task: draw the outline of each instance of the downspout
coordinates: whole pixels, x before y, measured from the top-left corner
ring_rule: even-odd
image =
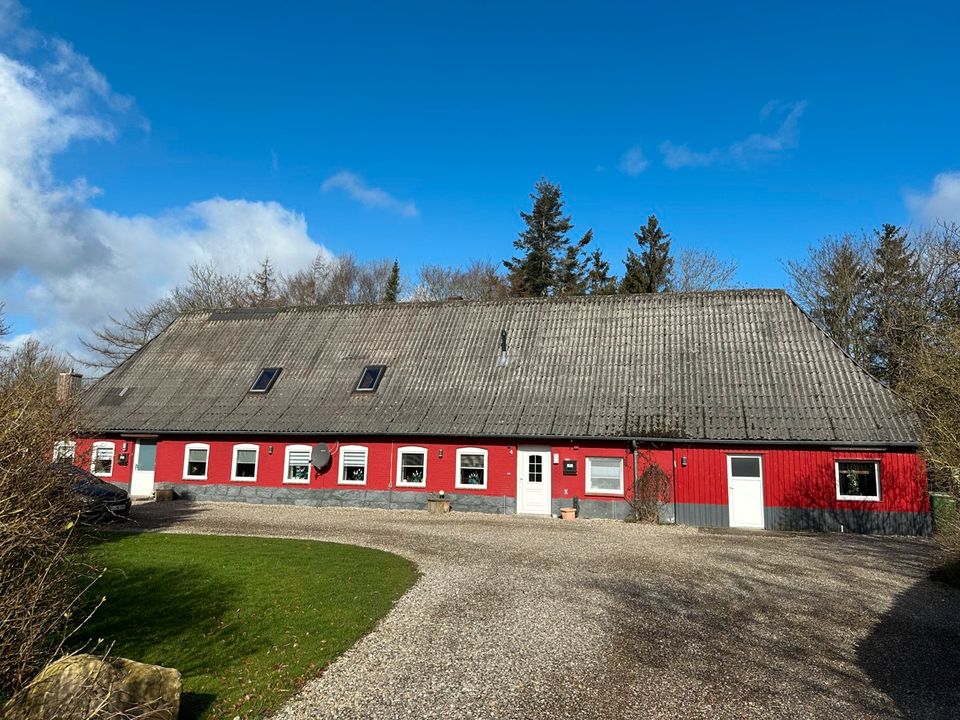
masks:
[[[639,479],[637,466],[638,464],[638,444],[635,439],[630,441],[630,448],[632,452],[633,495],[633,502],[632,506],[633,510],[634,520],[637,520],[637,512],[636,505],[639,493]]]
[[[389,464],[388,489],[388,509],[392,509],[392,497],[395,474],[394,469],[394,462],[396,458],[395,442],[391,441],[391,458]]]

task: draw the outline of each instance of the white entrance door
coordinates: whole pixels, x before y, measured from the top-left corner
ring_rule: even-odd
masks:
[[[550,447],[521,447],[517,450],[518,460],[518,467],[517,512],[527,514],[551,515],[551,480]]]
[[[758,456],[732,455],[727,457],[728,467],[729,521],[731,527],[764,528],[764,511],[762,465],[762,458]]]
[[[136,440],[134,455],[134,464],[131,479],[130,495],[137,498],[152,497],[154,493],[154,484],[156,453],[156,441],[151,439]]]

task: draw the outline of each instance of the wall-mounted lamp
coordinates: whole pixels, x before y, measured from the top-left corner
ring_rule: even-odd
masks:
[[[274,450],[274,449],[273,445],[269,445],[268,448],[268,454],[271,455],[273,454]]]
[[[122,450],[123,452],[127,452],[128,448],[128,444],[127,442],[123,442],[122,445]]]
[[[687,458],[686,456],[682,456],[681,459],[681,465],[682,467],[686,467],[687,465]]]
[[[442,448],[441,447],[438,451],[438,458],[440,458],[442,459],[444,455],[444,452]]]

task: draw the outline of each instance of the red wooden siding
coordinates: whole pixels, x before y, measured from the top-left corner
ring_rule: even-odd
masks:
[[[923,460],[917,453],[902,451],[850,451],[809,448],[756,448],[678,447],[674,449],[675,473],[675,501],[681,503],[726,505],[728,501],[727,488],[727,456],[733,454],[760,455],[763,459],[764,506],[769,507],[887,511],[929,512],[929,501]],[[867,459],[880,461],[880,498],[879,502],[838,500],[836,490],[835,461],[844,459]],[[688,460],[685,468],[682,462],[684,456]]]
[[[632,457],[628,447],[592,442],[552,445],[548,442],[491,441],[487,439],[465,439],[456,443],[431,439],[409,439],[389,441],[345,437],[336,442],[318,438],[278,438],[270,440],[258,440],[240,436],[224,438],[199,438],[193,437],[158,438],[155,482],[160,483],[253,485],[271,487],[283,486],[285,450],[288,445],[311,445],[323,441],[328,443],[333,455],[331,462],[322,472],[311,469],[309,484],[287,486],[318,489],[356,489],[377,490],[447,492],[512,497],[516,495],[517,447],[527,445],[551,448],[551,462],[556,454],[557,464],[551,463],[552,497],[559,498],[618,499],[606,494],[587,495],[584,464],[587,457],[618,457],[624,460],[624,488],[628,494],[632,486]],[[455,483],[457,449],[469,447],[487,449],[487,489],[456,488]],[[427,487],[396,487],[398,448],[410,446],[427,449]],[[362,485],[338,485],[339,449],[348,445],[368,447],[366,483]],[[233,447],[237,444],[251,444],[259,447],[256,482],[231,481]],[[114,469],[109,481],[128,484],[132,471],[135,438],[103,437],[115,444]],[[186,444],[200,442],[210,446],[206,480],[183,479],[184,452]],[[577,461],[577,475],[569,476],[562,475],[563,461],[569,459]],[[654,453],[658,462],[669,472],[670,452],[665,450]],[[117,457],[121,451],[125,442],[130,463],[125,467],[117,465]],[[78,458],[83,452],[88,454],[93,440],[78,441]]]
[[[527,445],[551,447],[551,456],[552,498],[622,501],[617,495],[586,494],[585,461],[587,457],[619,457],[623,459],[625,496],[632,494],[632,455],[627,444],[588,442],[547,443],[464,439],[457,443],[435,438],[366,441],[357,437],[343,438],[336,442],[321,438],[290,438],[259,439],[237,436],[212,438],[162,437],[157,442],[156,483],[214,484],[312,489],[422,491],[516,497],[517,447]],[[733,454],[760,455],[763,459],[764,507],[772,508],[820,509],[926,513],[930,512],[924,464],[920,455],[907,451],[845,451],[824,448],[677,446],[666,448],[641,448],[638,473],[651,461],[658,463],[670,479],[670,490],[662,501],[716,508],[718,512],[727,506],[727,456]],[[880,500],[876,502],[837,500],[834,461],[843,459],[872,459],[880,461]],[[311,445],[326,441],[334,454],[329,465],[321,472],[311,469],[309,484],[283,484],[285,449],[288,445]],[[488,450],[486,489],[457,488],[455,484],[457,448],[479,447]],[[407,445],[427,449],[427,481],[425,487],[396,487],[397,450]],[[369,448],[365,485],[338,485],[339,449],[347,444]],[[259,447],[256,482],[231,481],[233,450],[235,444],[253,444]],[[108,481],[123,483],[130,482],[136,440],[132,438],[103,437],[115,443],[113,472]],[[183,479],[185,445],[200,441],[210,446],[207,480]],[[87,464],[93,439],[80,439],[77,443],[77,462]],[[576,460],[577,474],[569,477],[562,474],[564,460]],[[126,451],[129,461],[126,466],[119,465],[117,456]]]

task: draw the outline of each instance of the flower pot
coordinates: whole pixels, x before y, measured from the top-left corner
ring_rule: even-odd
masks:
[[[560,508],[560,515],[562,520],[576,520],[576,509],[572,507],[568,507],[566,508]]]
[[[443,498],[428,498],[427,502],[428,506],[427,508],[430,513],[436,513],[438,514],[450,512],[450,500]]]

